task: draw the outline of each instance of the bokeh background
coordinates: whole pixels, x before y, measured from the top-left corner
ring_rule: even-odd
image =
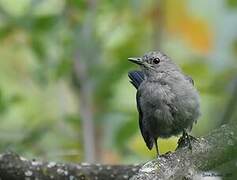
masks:
[[[140,134],[138,126],[138,114],[136,108],[135,95],[136,91],[129,82],[127,72],[138,67],[128,62],[127,57],[140,56],[151,50],[161,50],[173,58],[175,62],[181,66],[185,73],[192,76],[201,96],[201,105],[202,115],[192,131],[193,136],[201,136],[206,134],[211,130],[232,119],[236,118],[237,74],[237,0],[231,0],[145,0],[132,0],[126,1],[114,0],[0,0],[0,152],[11,150],[29,158],[35,157],[48,160],[77,162],[81,161],[98,162],[114,164],[143,162],[155,157],[155,151],[149,151],[146,147]],[[175,149],[178,137],[174,137],[167,140],[160,140],[159,145],[162,153]]]

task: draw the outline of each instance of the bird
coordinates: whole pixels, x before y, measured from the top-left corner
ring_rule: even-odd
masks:
[[[200,115],[200,99],[198,91],[194,86],[194,82],[191,77],[183,73],[181,69],[172,59],[162,52],[158,51],[152,51],[147,53],[146,53],[141,57],[136,57],[128,58],[129,61],[140,66],[140,70],[129,71],[128,76],[132,85],[137,89],[136,96],[137,108],[139,116],[139,125],[141,133],[148,149],[151,150],[155,144],[157,158],[159,155],[159,150],[157,142],[158,138],[168,138],[172,136],[177,136],[183,133],[183,137],[188,141],[189,148],[192,149],[189,133]]]

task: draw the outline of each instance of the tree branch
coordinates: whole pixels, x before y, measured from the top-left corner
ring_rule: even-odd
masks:
[[[80,164],[67,164],[51,162],[45,162],[33,160],[27,160],[14,153],[6,153],[0,156],[0,180],[11,179],[55,179],[59,180],[64,179],[68,179],[72,180],[77,179],[120,179],[127,179],[131,178],[133,180],[143,179],[147,180],[154,179],[175,179],[192,178],[202,171],[208,171],[237,158],[237,126],[236,122],[231,124],[224,125],[213,131],[204,138],[200,138],[196,141],[192,143],[192,152],[186,147],[180,147],[174,152],[165,154],[154,160],[148,162],[144,165],[112,165],[114,166],[107,165],[82,163]]]
[[[10,180],[28,179],[36,179],[45,180],[49,179],[62,180],[68,179],[71,180],[81,179],[79,180],[96,179],[100,180],[112,179],[117,178],[115,179],[122,180],[127,179],[136,173],[139,169],[139,165],[130,165],[126,166],[118,165],[111,165],[91,164],[87,163],[73,164],[67,164],[51,162],[45,162],[33,160],[27,160],[12,152],[8,152],[0,156],[0,180],[7,180],[12,179]]]
[[[147,163],[140,169],[138,174],[131,179],[136,180],[140,179],[144,180],[159,179],[193,179],[193,177],[198,175],[202,171],[209,171],[229,161],[236,159],[237,155],[237,124],[222,125],[219,129],[213,131],[206,137],[197,139],[197,141],[192,143],[192,151],[186,147],[180,148],[173,153],[169,153],[161,156],[157,159]]]

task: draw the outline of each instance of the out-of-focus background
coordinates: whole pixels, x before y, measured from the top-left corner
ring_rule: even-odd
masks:
[[[129,82],[127,72],[138,67],[128,62],[127,57],[140,56],[151,50],[161,50],[173,58],[175,62],[181,66],[185,73],[192,76],[201,96],[201,105],[202,115],[192,131],[193,136],[202,136],[226,121],[237,116],[233,102],[237,80],[237,0],[167,0],[163,1],[151,0],[132,0],[128,1],[108,0],[0,0],[0,152],[11,150],[25,156],[58,161],[84,161],[108,163],[112,164],[142,162],[155,157],[155,151],[149,151],[144,143],[138,127],[138,114],[136,108],[135,95],[136,91]],[[175,149],[178,137],[174,137],[167,140],[159,140],[161,154]]]

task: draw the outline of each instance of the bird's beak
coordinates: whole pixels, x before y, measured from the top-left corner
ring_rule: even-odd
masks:
[[[143,63],[142,58],[136,57],[131,57],[133,58],[128,58],[128,60],[134,63],[139,65],[143,65]]]

